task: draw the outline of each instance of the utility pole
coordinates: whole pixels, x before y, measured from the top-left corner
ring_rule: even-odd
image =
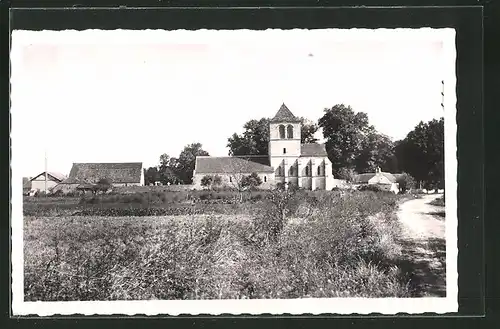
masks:
[[[48,176],[47,171],[47,152],[45,149],[45,196],[47,196],[47,180]]]
[[[444,80],[442,80],[442,92],[441,90],[442,99],[441,106],[444,112]]]

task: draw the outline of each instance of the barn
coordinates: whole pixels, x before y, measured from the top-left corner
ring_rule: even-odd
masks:
[[[48,192],[60,183],[65,180],[66,177],[63,174],[55,172],[43,172],[33,177],[28,180],[23,179],[23,190],[24,194],[30,194],[39,191],[45,191],[46,187]]]
[[[142,162],[131,162],[127,163],[73,163],[69,176],[69,177],[60,183],[54,188],[54,192],[60,190],[65,193],[74,191],[81,185],[94,184],[103,179],[109,180],[114,187],[131,186],[140,186],[144,185],[144,174]]]

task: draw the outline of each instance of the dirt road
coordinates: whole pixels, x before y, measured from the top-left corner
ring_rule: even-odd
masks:
[[[444,207],[439,207],[428,204],[443,194],[437,194],[435,195],[426,195],[419,199],[410,200],[401,204],[397,214],[403,228],[403,233],[401,239],[401,243],[403,247],[404,259],[400,265],[401,268],[406,275],[415,296],[443,297],[446,295],[445,272],[445,261],[446,257],[445,240],[445,226]]]

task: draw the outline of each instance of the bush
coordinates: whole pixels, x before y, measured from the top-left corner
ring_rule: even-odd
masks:
[[[443,207],[445,206],[445,200],[444,196],[442,196],[430,202],[429,204],[436,206]]]
[[[54,197],[60,197],[64,196],[64,192],[61,190],[57,190],[53,192],[50,195]]]
[[[37,190],[34,194],[35,197],[41,197],[46,196],[46,195],[45,191]]]
[[[243,177],[241,181],[241,185],[243,188],[247,188],[254,189],[261,185],[262,184],[262,180],[261,179],[256,173],[252,173],[252,174]]]
[[[366,191],[381,192],[382,190],[378,185],[374,184],[365,184],[367,185],[362,185],[357,189],[360,191]]]
[[[397,182],[402,193],[404,193],[407,191],[414,189],[416,186],[416,180],[410,175],[406,173],[404,173],[398,177]]]

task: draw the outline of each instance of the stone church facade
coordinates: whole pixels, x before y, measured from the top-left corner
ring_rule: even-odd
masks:
[[[194,188],[201,189],[201,179],[207,175],[213,176],[217,175],[221,177],[222,184],[228,186],[235,185],[242,176],[256,173],[262,180],[261,188],[271,188],[278,183],[285,183],[294,184],[302,188],[312,190],[331,190],[334,186],[334,178],[332,174],[332,164],[328,158],[324,144],[313,143],[301,144],[301,120],[294,116],[284,103],[270,121],[269,132],[269,156],[232,156],[222,157],[200,156],[196,158],[195,169],[193,175]]]

